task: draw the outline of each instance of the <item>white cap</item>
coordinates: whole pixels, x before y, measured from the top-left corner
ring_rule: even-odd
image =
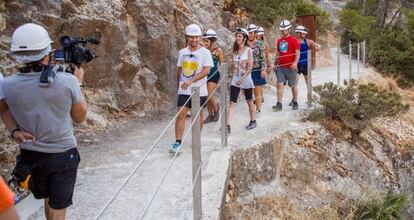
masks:
[[[255,32],[256,31],[258,27],[254,24],[249,24],[247,27],[247,31],[250,32]]]
[[[246,36],[247,37],[249,33],[248,32],[246,29],[242,28],[237,28],[236,30],[236,34],[239,33],[240,33]]]
[[[284,20],[280,23],[279,30],[283,31],[281,30],[286,30],[290,28],[291,28],[291,24],[290,21],[286,20]]]
[[[217,39],[217,35],[215,31],[211,29],[209,29],[204,33],[202,38],[204,39],[213,38]]]
[[[256,30],[257,35],[264,35],[264,28],[262,27],[258,27],[257,32]]]
[[[301,25],[299,25],[298,27],[297,25],[295,32],[300,33],[308,34],[308,29],[305,27]]]
[[[48,33],[46,29],[39,25],[32,23],[27,23],[17,28],[12,35],[11,54],[15,57],[18,62],[25,63],[35,62],[41,60],[45,56],[50,53],[51,49],[51,43],[53,42],[50,38]]]
[[[200,26],[196,24],[191,24],[186,27],[185,34],[188,36],[202,36],[202,34]]]

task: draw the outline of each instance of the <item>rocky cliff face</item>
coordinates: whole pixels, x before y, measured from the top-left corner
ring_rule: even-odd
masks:
[[[63,0],[59,1],[51,0],[16,0],[16,1],[0,1],[0,72],[7,75],[14,73],[17,68],[17,64],[9,54],[12,33],[19,26],[28,22],[32,22],[40,24],[46,28],[55,42],[53,47],[58,49],[60,37],[66,35],[77,37],[98,37],[102,43],[98,46],[89,45],[99,57],[84,66],[86,73],[85,77],[86,95],[90,105],[86,123],[78,127],[78,131],[86,128],[103,129],[108,126],[110,118],[116,113],[129,114],[141,116],[150,111],[157,111],[166,112],[175,106],[174,102],[176,94],[176,62],[179,49],[184,47],[185,42],[184,35],[185,26],[192,23],[198,23],[204,31],[209,28],[216,30],[218,34],[218,45],[228,51],[234,39],[233,35],[229,29],[234,26],[232,13],[224,11],[225,4],[224,0],[217,1],[199,0],[116,0],[109,1],[103,0]],[[14,152],[16,148],[10,148],[11,143],[0,122],[0,144],[0,161],[4,170],[0,173],[7,173],[9,169],[5,164],[10,165],[13,160],[13,154],[9,154],[9,148]],[[6,151],[2,151],[3,145],[7,146]]]
[[[411,135],[414,129],[412,125],[397,118],[383,118],[375,121],[373,126],[365,130],[358,139],[351,142],[338,138],[320,126],[305,130],[290,131],[268,143],[249,149],[235,152],[232,163],[232,176],[230,181],[225,214],[225,219],[254,219],[258,218],[273,219],[347,219],[353,212],[348,210],[355,201],[365,201],[380,194],[384,194],[389,190],[405,193],[414,193],[414,158]],[[412,196],[404,213],[407,219],[412,219],[414,215],[414,200]]]
[[[100,57],[84,66],[86,71],[86,85],[90,102],[100,108],[91,108],[99,113],[100,109],[112,109],[119,111],[133,108],[143,112],[158,109],[167,109],[165,104],[174,99],[176,87],[176,80],[175,69],[178,50],[185,45],[184,32],[185,26],[191,23],[199,23],[204,30],[211,28],[217,30],[219,38],[218,44],[224,48],[233,41],[231,32],[227,28],[232,15],[223,11],[224,1],[190,0],[186,1],[178,0],[119,0],[109,1],[99,0],[25,1],[1,1],[0,6],[0,28],[1,32],[0,43],[0,71],[9,75],[15,71],[16,65],[7,53],[11,42],[10,36],[16,27],[27,22],[33,22],[43,25],[50,33],[56,49],[59,45],[59,38],[64,35],[80,37],[94,36],[100,38],[101,42],[100,46],[91,46]]]

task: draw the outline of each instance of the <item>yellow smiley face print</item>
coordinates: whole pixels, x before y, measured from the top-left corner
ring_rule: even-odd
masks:
[[[198,63],[196,61],[190,60],[185,60],[183,63],[182,68],[183,76],[187,78],[190,78],[194,76],[198,67]]]

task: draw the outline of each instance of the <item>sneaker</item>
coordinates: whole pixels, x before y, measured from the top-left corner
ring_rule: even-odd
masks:
[[[230,125],[227,125],[227,133],[230,134],[231,133],[231,129]]]
[[[298,108],[298,103],[297,102],[293,102],[292,110],[297,110]]]
[[[257,124],[256,121],[250,121],[249,125],[247,126],[246,127],[247,130],[250,130],[256,128]]]
[[[181,152],[182,145],[177,142],[175,142],[175,143],[171,145],[171,147],[169,151],[169,153],[172,153]]]
[[[208,124],[207,123],[213,122],[214,119],[213,118],[214,116],[209,115],[205,118],[204,123],[204,124]]]
[[[294,100],[293,102],[293,98],[289,104],[289,106],[293,106]]]
[[[281,111],[282,109],[282,104],[280,102],[276,102],[278,103],[274,106],[272,106],[272,109],[275,111]]]

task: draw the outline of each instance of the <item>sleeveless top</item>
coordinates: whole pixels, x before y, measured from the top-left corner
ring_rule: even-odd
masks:
[[[218,72],[219,60],[219,59],[218,55],[212,53],[212,57],[214,66],[210,69],[210,71],[208,75],[208,79],[212,78],[220,74],[220,72]],[[217,50],[217,48],[212,51],[212,52],[216,50]]]
[[[308,41],[307,43],[306,37],[302,43],[300,43],[300,58],[298,64],[305,65],[303,64],[307,64],[308,60],[308,55],[307,51],[309,50]]]
[[[249,56],[248,58],[249,51],[253,51],[250,47],[246,47],[244,52],[240,55],[238,54],[234,55],[233,59],[234,63],[234,73],[232,78],[231,85],[245,89],[254,88],[254,86],[253,81],[251,77],[251,73],[250,73],[239,87],[235,82],[239,81],[246,72],[248,68],[248,62]]]

